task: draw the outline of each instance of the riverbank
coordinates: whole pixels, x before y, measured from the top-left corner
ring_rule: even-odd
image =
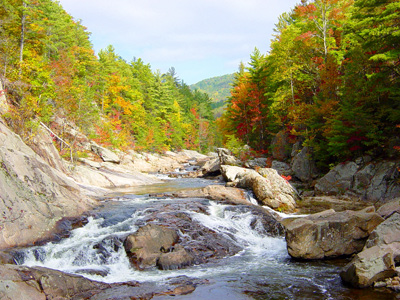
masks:
[[[42,132],[36,137],[34,151],[4,125],[0,122],[1,198],[0,208],[2,212],[0,244],[0,249],[16,249],[60,237],[58,231],[60,225],[67,229],[66,238],[74,227],[73,217],[79,218],[84,214],[103,204],[105,199],[113,201],[120,196],[123,202],[126,195],[135,194],[152,196],[156,201],[173,198],[206,199],[225,205],[232,205],[239,208],[243,206],[247,213],[264,215],[263,228],[281,219],[280,210],[307,214],[332,209],[339,211],[362,208],[368,203],[354,199],[322,196],[314,197],[299,197],[299,193],[287,182],[287,176],[280,176],[277,170],[256,166],[252,169],[226,165],[237,160],[226,155],[227,151],[221,149],[219,157],[202,155],[194,151],[168,152],[163,155],[141,154],[130,151],[126,153],[114,153],[97,145],[91,144],[92,154],[73,163],[64,161],[55,149],[50,136]],[[97,295],[108,295],[118,289],[129,289],[135,285],[135,297],[161,297],[162,293],[183,294],[193,292],[199,283],[192,284],[185,280],[178,279],[178,287],[164,286],[160,291],[157,287],[130,281],[119,285],[90,283],[87,279],[82,279],[89,287],[80,289],[82,283],[74,276],[62,274],[72,282],[68,289],[73,290],[75,299],[81,299],[85,293],[90,293],[96,300]],[[3,265],[0,282],[8,293],[3,295],[12,299],[17,291],[26,291],[26,295],[32,292],[32,287],[44,286],[45,269],[28,269],[24,267]],[[189,177],[218,176],[214,180],[197,189],[191,186],[183,188],[181,192],[176,192],[176,186],[166,191],[163,178],[166,174]],[[51,282],[47,292],[36,288],[37,300],[47,296],[68,299],[72,297],[67,290],[57,289],[58,282]],[[382,223],[396,213],[400,212],[398,200],[381,208],[380,218],[373,226]],[[396,250],[391,250],[391,264],[383,266],[391,271],[383,277],[372,279],[369,285],[377,281],[383,286],[381,278],[395,278],[398,256]],[[315,239],[325,240],[337,226],[328,219],[326,225],[317,225]],[[369,225],[368,234],[354,239],[362,240],[355,253],[361,251],[368,238],[373,232],[374,228]],[[2,252],[1,259],[3,264],[14,263],[15,257],[9,252]],[[398,247],[399,237],[395,235],[382,246],[392,244],[388,248]],[[256,197],[250,202],[245,189],[251,189]],[[185,220],[184,209],[174,209],[184,221]],[[332,210],[317,217],[319,221],[323,215],[334,219]],[[226,256],[235,256],[233,252],[223,250]],[[376,216],[375,208],[365,213]],[[191,172],[181,172],[183,168],[190,166]],[[88,220],[84,220],[76,225],[82,227]],[[152,220],[161,219],[163,211],[155,209],[162,214]],[[310,221],[303,217],[304,222],[315,222],[312,216]],[[201,212],[207,214],[208,208],[201,208]],[[275,213],[270,213],[272,208],[279,210]],[[207,239],[213,243],[220,239]],[[310,231],[303,229],[299,233],[306,233]],[[389,292],[387,299],[394,299]],[[396,221],[388,227],[397,226]],[[285,260],[289,258],[285,249]],[[168,220],[163,226],[169,227]],[[284,231],[288,232],[288,222]],[[360,228],[356,223],[353,228]],[[308,247],[309,243],[301,243]],[[262,208],[265,204],[269,209]],[[15,288],[9,290],[7,286]],[[337,243],[342,243],[335,238]],[[397,234],[400,230],[394,230]]]

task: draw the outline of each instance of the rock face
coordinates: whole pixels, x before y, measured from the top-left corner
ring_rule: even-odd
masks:
[[[376,282],[394,276],[396,273],[395,267],[396,263],[400,262],[400,213],[394,212],[390,217],[376,227],[374,231],[370,235],[362,252],[358,253],[350,263],[342,270],[341,275],[342,280],[346,283],[356,287],[362,288],[371,286]]]
[[[0,248],[8,248],[25,245],[49,236],[57,221],[66,216],[76,216],[91,208],[96,203],[80,193],[80,187],[63,173],[51,167],[29,147],[18,136],[11,131],[0,121],[0,199],[0,212],[2,216],[0,223]]]
[[[251,188],[256,198],[262,205],[266,205],[274,209],[278,209],[289,212],[294,211],[298,197],[296,190],[284,179],[274,169],[266,168],[259,169],[258,171],[231,166],[221,166],[223,176],[226,180],[235,183],[238,187],[245,188]]]
[[[94,143],[92,143],[91,146],[90,145],[92,151],[96,154],[105,162],[109,162],[119,164],[120,162],[120,158],[115,153],[110,150],[100,146]]]
[[[290,255],[295,258],[304,259],[315,259],[332,258],[356,253],[362,250],[370,233],[384,220],[378,215],[373,207],[358,211],[351,211],[337,212],[330,210],[303,218],[299,218],[292,221],[288,220],[284,225],[286,229],[286,234],[287,248]]]
[[[311,150],[307,147],[304,147],[301,151],[294,156],[291,166],[292,166],[292,170],[294,174],[300,181],[304,182],[308,182],[312,180],[316,175],[317,174],[317,170],[315,164],[315,163],[312,158],[312,154]]]
[[[231,151],[227,149],[223,148],[218,148],[217,151],[220,163],[220,165],[226,165],[239,166],[241,163],[241,161],[237,159],[237,158],[233,156]]]
[[[354,176],[358,170],[358,165],[354,162],[347,162],[339,165],[334,168],[322,178],[318,182],[315,187],[318,192],[325,194],[344,194],[345,192],[350,190],[353,184],[353,180]]]
[[[400,176],[397,167],[399,162],[388,162],[370,163],[364,166],[356,163],[357,162],[346,162],[348,163],[341,164],[332,169],[329,173],[319,180],[315,186],[316,192],[321,194],[340,195],[346,194],[356,196],[368,201],[379,201],[383,203],[400,196],[400,186],[398,179]]]
[[[196,287],[203,284],[208,284],[203,280],[190,279],[186,277],[176,278],[161,283],[141,283],[134,281],[110,284],[93,281],[80,276],[72,275],[49,269],[37,267],[33,268],[11,265],[0,265],[0,299],[5,300],[67,300],[76,299],[98,300],[121,299],[152,299],[153,297],[170,295],[171,296],[187,295],[195,291]]]

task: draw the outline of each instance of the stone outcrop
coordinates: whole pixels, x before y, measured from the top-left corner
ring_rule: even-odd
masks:
[[[7,248],[25,245],[49,236],[57,221],[66,216],[77,216],[91,208],[96,203],[81,193],[80,187],[63,173],[51,167],[38,155],[21,140],[18,136],[11,131],[0,121],[0,199],[0,214],[2,215],[0,223],[0,248]]]
[[[301,151],[294,156],[291,165],[292,170],[294,174],[300,181],[305,182],[309,182],[314,178],[316,177],[317,173],[317,171],[314,160],[312,158],[312,152],[310,148],[306,147],[304,147]]]
[[[80,276],[68,274],[54,270],[39,267],[31,268],[21,266],[9,265],[0,265],[0,299],[5,300],[57,300],[86,299],[90,300],[123,299],[152,299],[153,297],[170,295],[171,296],[187,295],[195,291],[196,287],[203,284],[207,284],[207,281],[182,277],[167,280],[162,283],[153,282],[145,283],[141,283],[134,281],[110,284],[93,281]]]
[[[285,220],[284,225],[286,229],[286,239],[288,252],[292,257],[302,259],[319,259],[346,256],[360,252],[363,248],[369,235],[383,220],[375,211],[374,207],[370,207],[360,211],[349,211],[337,212],[330,210],[308,216],[303,218],[299,218],[292,220]]]
[[[398,181],[399,177],[398,162],[388,162],[370,163],[366,165],[354,162],[346,162],[335,167],[327,174],[319,180],[315,186],[316,192],[320,194],[356,196],[368,201],[379,201],[383,203],[400,196],[400,185]]]
[[[120,159],[117,154],[106,148],[100,146],[93,142],[92,143],[90,147],[92,151],[96,154],[105,162],[109,162],[118,164],[120,163]]]
[[[173,197],[184,198],[205,198],[221,202],[232,204],[238,204],[249,205],[250,203],[247,198],[244,190],[242,189],[231,187],[227,187],[219,185],[211,185],[200,189],[188,190],[173,193]]]
[[[220,163],[220,165],[228,165],[237,166],[241,165],[241,161],[234,156],[233,156],[231,151],[227,149],[223,148],[218,148],[217,151],[218,156]]]
[[[396,274],[395,264],[400,262],[400,214],[394,211],[385,221],[378,225],[370,235],[362,252],[358,253],[353,259],[342,271],[340,275],[344,282],[358,288],[362,288],[372,286],[375,282],[384,280],[393,276]]]
[[[229,182],[232,182],[239,187],[252,189],[253,193],[260,204],[269,206],[274,209],[278,209],[289,212],[294,211],[296,204],[296,200],[299,198],[295,189],[273,169],[265,168],[258,169],[258,172],[254,170],[231,166],[222,165],[221,168],[223,177]]]

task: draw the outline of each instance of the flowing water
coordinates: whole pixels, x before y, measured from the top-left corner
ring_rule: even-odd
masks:
[[[112,200],[105,201],[103,206],[93,211],[86,225],[72,231],[69,237],[57,242],[52,242],[45,245],[23,250],[20,254],[20,263],[27,266],[42,266],[84,276],[96,280],[110,283],[131,281],[150,282],[163,282],[172,277],[185,276],[207,280],[208,284],[199,285],[193,293],[185,296],[177,296],[173,299],[227,299],[231,300],[242,299],[361,299],[369,300],[376,299],[396,299],[392,293],[370,289],[366,290],[349,289],[343,286],[338,275],[343,262],[336,261],[298,262],[291,260],[287,252],[284,239],[267,235],[262,229],[251,226],[257,217],[250,212],[233,206],[219,204],[206,200],[194,199],[190,201],[201,201],[207,205],[209,213],[189,212],[193,219],[233,240],[242,250],[238,254],[209,263],[178,270],[163,271],[155,268],[142,271],[135,270],[130,265],[122,244],[123,239],[143,225],[143,219],[151,212],[163,205],[188,200],[176,199],[159,199],[144,194],[187,188],[201,187],[211,183],[204,180],[192,179],[169,180],[166,184],[144,187],[136,190],[134,194],[126,194]],[[171,296],[158,296],[153,299],[171,299]]]

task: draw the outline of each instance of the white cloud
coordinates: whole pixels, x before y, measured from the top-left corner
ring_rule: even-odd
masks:
[[[61,5],[76,19],[82,19],[82,23],[92,32],[91,38],[96,50],[103,48],[109,44],[114,45],[116,51],[128,61],[135,57],[140,57],[157,69],[165,71],[171,66],[175,67],[179,76],[189,83],[194,83],[202,79],[236,71],[238,66],[232,67],[232,62],[239,62],[248,59],[255,46],[265,53],[268,49],[273,27],[280,14],[291,9],[298,1],[292,0],[157,0],[60,0]],[[193,68],[201,69],[201,72],[193,72]]]

